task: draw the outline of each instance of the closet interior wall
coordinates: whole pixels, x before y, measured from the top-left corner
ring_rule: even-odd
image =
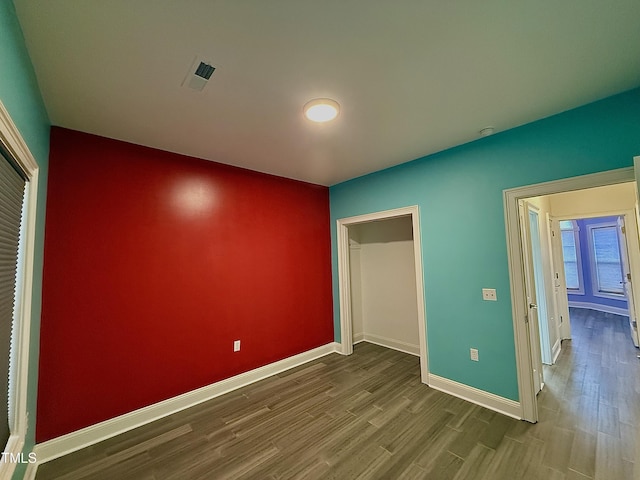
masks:
[[[415,262],[411,216],[407,216],[349,226],[353,336],[354,342],[366,341],[409,353],[419,355],[418,317],[415,272]]]

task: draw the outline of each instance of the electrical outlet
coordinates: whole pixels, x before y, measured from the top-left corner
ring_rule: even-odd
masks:
[[[496,291],[495,289],[483,288],[482,291],[483,296],[483,300],[488,301],[497,301],[497,296]]]
[[[474,348],[470,348],[470,357],[472,361],[479,361],[479,359],[478,350]]]
[[[240,351],[240,347],[241,341],[239,340],[235,340],[233,344],[233,351],[236,352]]]

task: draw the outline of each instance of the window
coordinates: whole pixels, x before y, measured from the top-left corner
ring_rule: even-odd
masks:
[[[18,269],[18,258],[26,175],[3,152],[0,147],[0,190],[2,194],[0,198],[0,223],[2,227],[2,234],[0,238],[0,382],[0,399],[2,403],[2,409],[0,413],[0,444],[4,447],[8,442],[11,432],[11,427],[9,407],[10,384],[9,384],[11,356],[11,350],[16,302],[16,276]]]
[[[567,290],[572,294],[580,294],[584,293],[582,274],[579,237],[578,236],[579,228],[574,220],[564,220],[559,222],[561,233],[561,240],[562,244],[566,286]]]
[[[608,223],[588,226],[590,247],[591,251],[590,260],[593,273],[593,294],[599,296],[624,296],[621,259],[618,235],[618,228],[617,224]]]
[[[38,178],[38,165],[0,100],[0,159],[4,172],[0,176],[3,180],[0,190],[1,204],[13,198],[12,207],[7,211],[14,212],[5,219],[20,220],[17,265],[17,278],[15,278],[15,221],[2,222],[0,245],[14,237],[13,244],[0,252],[0,257],[4,257],[0,263],[0,271],[10,270],[7,279],[0,281],[2,302],[2,306],[5,312],[11,309],[13,313],[2,313],[0,317],[11,322],[10,359],[8,390],[8,427],[10,435],[3,453],[16,456],[21,452],[24,445],[28,425],[27,416],[27,397],[31,308],[35,251],[36,205]],[[11,478],[16,466],[15,462],[0,462],[0,478]],[[1,432],[3,441],[7,434],[3,417]],[[15,177],[14,173],[24,173],[21,180]],[[1,368],[6,379],[6,363]],[[8,336],[4,332],[0,338],[6,340]],[[22,180],[27,182],[21,186]],[[0,383],[6,385],[5,380]],[[24,188],[23,193],[18,193]]]

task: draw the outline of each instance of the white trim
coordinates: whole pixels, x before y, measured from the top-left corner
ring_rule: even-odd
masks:
[[[562,339],[558,338],[552,348],[552,364],[555,364],[561,352],[561,340]]]
[[[582,213],[575,215],[566,215],[554,216],[555,219],[560,220],[565,220],[572,219],[577,220],[604,217],[621,216],[623,211],[624,213],[633,212],[633,210],[624,209],[622,210],[618,209],[616,210],[610,210],[595,212]],[[618,183],[626,183],[633,182],[633,180],[627,180]]]
[[[430,376],[430,387],[500,413],[517,419],[521,419],[521,406],[519,402],[502,397],[470,386],[457,382],[432,374]]]
[[[631,167],[553,181],[527,186],[503,190],[508,261],[510,277],[510,288],[512,303],[512,319],[513,323],[520,404],[522,411],[520,417],[525,420],[537,423],[538,417],[536,396],[534,390],[530,349],[528,337],[529,333],[528,324],[524,321],[526,314],[526,303],[524,283],[524,270],[519,228],[518,200],[539,196],[621,183],[635,180],[634,168]],[[534,335],[539,335],[535,332],[530,333]]]
[[[9,438],[6,446],[4,450],[6,453],[14,456],[14,458],[20,454],[24,445],[24,436],[16,435],[12,434]],[[8,462],[0,461],[0,480],[11,480],[17,464],[13,462]]]
[[[353,353],[352,316],[350,288],[350,275],[349,254],[350,248],[348,226],[404,216],[411,216],[412,222],[416,285],[418,320],[418,327],[420,354],[421,380],[424,384],[429,384],[429,377],[427,343],[427,332],[423,277],[423,269],[420,228],[419,207],[416,205],[339,219],[337,221],[337,239],[340,324],[341,338],[341,353],[347,355]]]
[[[627,258],[629,263],[628,267],[633,280],[640,275],[640,237],[638,233],[638,205],[637,202],[634,208],[625,213],[624,217],[624,221],[626,232],[624,236]],[[640,299],[640,281],[631,281],[631,287],[627,301],[627,308],[634,308],[629,319],[637,321],[640,317]],[[635,347],[639,344],[637,324],[634,328],[630,323],[630,331]]]
[[[31,181],[31,175],[38,170],[38,165],[35,159],[31,153],[28,147],[11,118],[9,113],[0,100],[0,142],[8,151],[15,161],[17,161]]]
[[[35,242],[39,169],[36,161],[12,120],[7,110],[0,100],[0,143],[25,172],[29,180],[26,186],[22,229],[23,239],[21,239],[18,278],[16,289],[16,305],[11,349],[12,353],[9,389],[9,424],[11,436],[7,444],[7,451],[19,452],[24,446],[28,424],[27,399],[29,350],[31,319],[31,309],[33,297],[33,280],[35,249]],[[15,464],[0,463],[0,479],[10,478],[15,469]]]
[[[400,341],[386,337],[365,333],[361,335],[363,341],[381,346],[395,350],[415,356],[420,356],[420,346],[418,345]],[[354,343],[358,343],[355,339],[361,336],[357,334],[354,338]]]
[[[338,269],[339,295],[339,305],[341,332],[340,353],[344,355],[349,355],[353,353],[352,320],[351,321],[352,310],[350,290],[351,281],[350,277],[349,242],[348,226],[341,224],[339,219],[337,223]],[[346,243],[347,249],[343,248]]]
[[[274,375],[332,353],[339,353],[339,344],[333,342],[314,349],[235,376],[163,401],[79,430],[38,444],[34,448],[38,464],[44,463],[159,419]]]
[[[592,310],[624,316],[629,316],[629,312],[628,309],[612,306],[588,302],[568,301],[569,307],[589,309]]]

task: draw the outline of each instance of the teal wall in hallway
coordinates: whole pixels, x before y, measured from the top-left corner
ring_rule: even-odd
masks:
[[[12,1],[8,0],[0,0],[0,99],[9,113],[39,165],[38,206],[37,219],[35,269],[34,275],[28,389],[28,402],[29,424],[24,452],[28,454],[32,449],[34,441],[39,335],[41,304],[42,264],[43,245],[50,123],[37,84],[36,79]],[[22,478],[26,465],[19,465],[13,478]]]
[[[336,219],[418,204],[420,212],[429,363],[431,373],[513,400],[518,400],[518,393],[503,204],[503,190],[568,177],[632,166],[634,155],[640,155],[640,88],[563,113],[398,166],[333,186],[330,191],[332,234],[335,339],[340,342],[339,296],[337,272]],[[483,302],[481,292],[482,288],[497,288],[498,302]],[[469,357],[470,346],[479,349],[480,362],[472,362]]]

